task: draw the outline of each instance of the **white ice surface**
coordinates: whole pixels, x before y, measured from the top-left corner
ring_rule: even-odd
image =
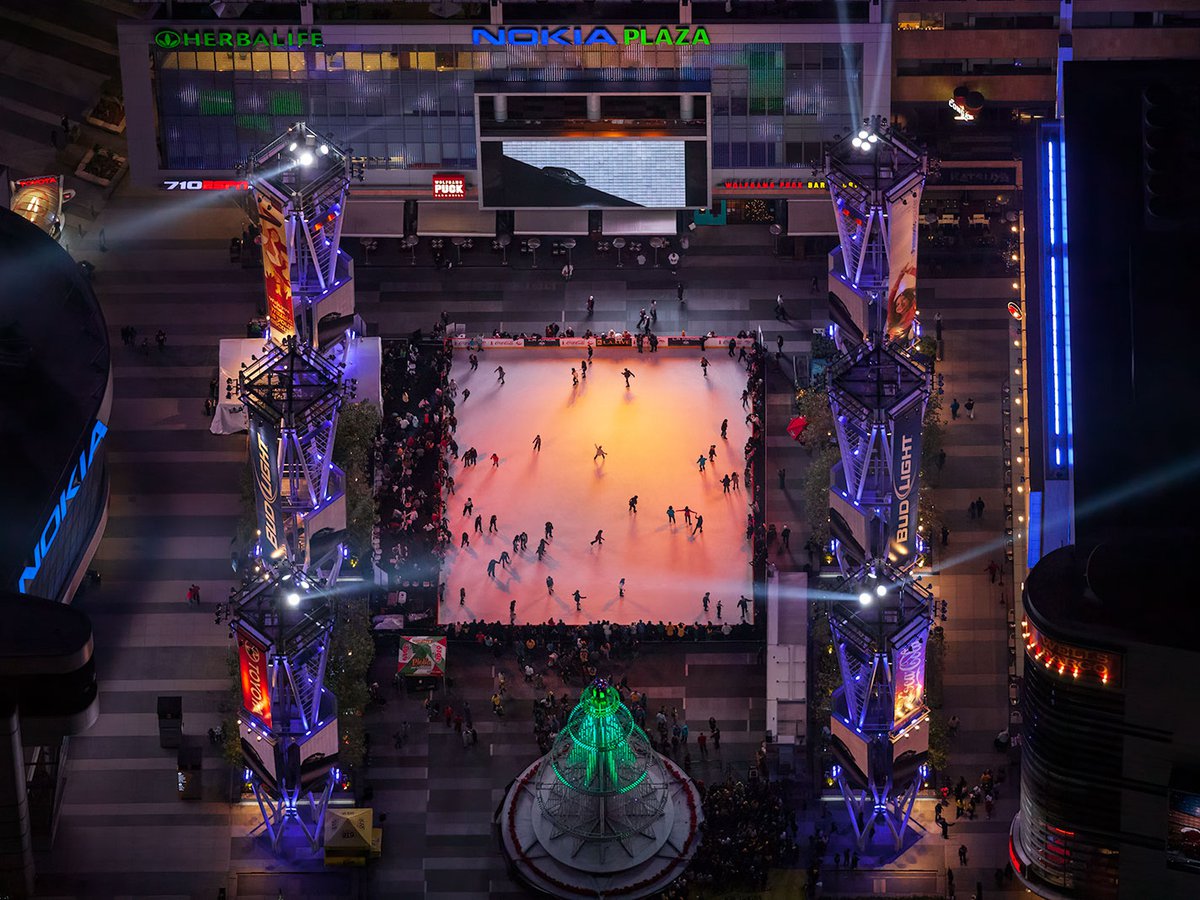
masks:
[[[459,387],[457,441],[461,453],[475,446],[480,464],[469,469],[453,462],[456,493],[447,504],[454,544],[444,563],[445,597],[440,621],[509,621],[509,602],[515,599],[517,623],[611,621],[716,622],[716,601],[723,600],[723,621],[739,622],[738,597],[752,595],[749,547],[744,535],[750,498],[744,488],[724,495],[721,476],[746,468],[742,449],[749,434],[741,401],[747,373],[721,346],[705,352],[710,364],[707,380],[701,373],[699,348],[639,354],[623,349],[597,348],[586,379],[572,389],[570,368],[578,369],[585,353],[563,350],[490,350],[480,354],[480,369],[470,373],[466,351],[456,351],[452,374]],[[473,530],[474,515],[482,513],[485,533],[490,515],[497,514],[499,534],[478,536]],[[704,532],[695,535],[684,524],[684,505],[704,515]],[[486,564],[507,549],[514,558],[508,571],[497,565],[495,580],[486,577]],[[555,525],[545,560],[538,562],[535,551],[547,520]],[[529,534],[529,551],[512,555],[512,537],[523,530]],[[717,460],[699,473],[696,459],[716,443]],[[620,371],[627,365],[636,374],[627,392]],[[670,527],[665,513],[669,504],[677,510],[677,525]],[[702,615],[701,597],[711,591],[710,613]],[[608,458],[593,461],[596,443],[604,446]],[[729,418],[728,440],[720,440],[721,419]],[[472,516],[461,515],[468,496],[475,501]],[[459,550],[462,531],[471,534],[470,548]],[[507,383],[500,387],[494,369],[502,364]],[[572,594],[577,588],[585,597],[577,613]],[[590,545],[598,529],[604,529],[604,545]],[[639,495],[637,514],[628,511],[629,497]],[[554,596],[547,595],[546,576],[554,577]],[[531,447],[536,434],[543,438],[540,454]],[[625,598],[618,597],[618,581],[626,578]],[[458,605],[461,587],[467,590],[465,606]],[[497,468],[488,459],[494,451],[501,459]],[[461,389],[472,394],[464,404]]]

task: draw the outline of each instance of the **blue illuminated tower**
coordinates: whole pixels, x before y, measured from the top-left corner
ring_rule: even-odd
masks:
[[[830,512],[831,547],[843,578],[828,612],[842,683],[834,692],[831,725],[836,781],[846,803],[859,847],[864,848],[879,825],[887,828],[898,850],[923,775],[928,746],[924,700],[924,656],[931,623],[931,597],[912,574],[927,543],[919,529],[918,498],[922,426],[930,391],[926,362],[913,350],[917,335],[916,260],[920,195],[927,167],[927,158],[876,117],[830,147],[824,160],[841,242],[830,254],[829,294],[835,342],[840,352],[825,374],[840,458],[831,471]]]
[[[325,812],[337,777],[338,739],[337,699],[324,687],[335,612],[334,590],[347,549],[342,541],[346,526],[344,474],[332,461],[340,404],[354,396],[355,382],[342,378],[352,333],[353,287],[348,258],[337,246],[350,170],[344,153],[300,122],[252,156],[246,167],[258,203],[271,338],[238,375],[238,390],[249,420],[249,447],[259,526],[253,562],[253,579],[235,599],[234,626],[244,702],[238,725],[247,771],[272,845],[277,851],[289,825],[297,825],[314,849],[323,841]],[[334,312],[334,328],[317,324]]]

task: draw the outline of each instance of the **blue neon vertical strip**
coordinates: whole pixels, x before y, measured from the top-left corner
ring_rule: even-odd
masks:
[[[1049,227],[1048,232],[1051,247],[1055,246],[1056,242],[1055,215],[1055,211],[1054,207],[1055,201],[1054,164],[1053,143],[1047,142],[1048,175],[1047,184],[1048,182],[1049,200],[1048,204],[1049,216]]]
[[[1073,417],[1070,313],[1069,258],[1066,171],[1065,136],[1060,132],[1059,146],[1060,172],[1060,201],[1062,205],[1060,217],[1062,237],[1060,248],[1062,256],[1062,312],[1064,327],[1065,393],[1068,465],[1073,467]]]

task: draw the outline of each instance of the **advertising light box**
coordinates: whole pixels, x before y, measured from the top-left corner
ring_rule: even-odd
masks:
[[[648,139],[631,137],[615,139],[586,138],[533,140],[484,140],[479,144],[483,208],[511,209],[524,208],[655,208],[662,209],[703,208],[709,204],[707,142],[703,139],[664,138]]]

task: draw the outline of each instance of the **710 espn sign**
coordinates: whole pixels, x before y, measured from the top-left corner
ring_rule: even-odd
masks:
[[[174,191],[237,190],[249,190],[249,183],[243,180],[195,180],[177,181],[163,180],[162,185],[165,190]]]

